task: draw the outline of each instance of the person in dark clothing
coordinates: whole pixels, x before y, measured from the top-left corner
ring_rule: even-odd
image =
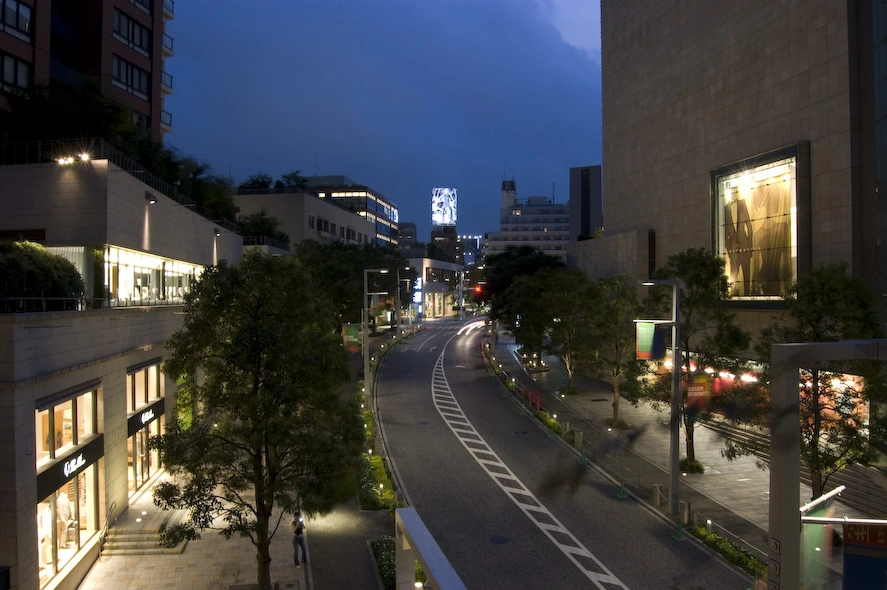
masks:
[[[291,525],[294,534],[293,541],[293,556],[296,567],[301,567],[301,564],[307,564],[308,563],[304,537],[305,526],[302,518],[300,512],[295,512]],[[301,549],[301,563],[299,557],[299,549]]]

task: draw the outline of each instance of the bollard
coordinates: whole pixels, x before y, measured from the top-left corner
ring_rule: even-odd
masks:
[[[574,435],[574,447],[578,449],[583,449],[583,442],[582,431],[578,430],[573,431]],[[584,450],[583,451],[583,463],[585,461]]]
[[[619,492],[617,493],[617,497],[621,499],[624,499],[628,497],[625,488],[625,484],[623,483],[625,482],[621,483]]]
[[[662,495],[663,484],[653,484],[653,506],[659,509],[662,505],[663,493]]]
[[[690,520],[690,503],[686,501],[679,501],[679,520],[680,524],[685,526],[689,524]]]

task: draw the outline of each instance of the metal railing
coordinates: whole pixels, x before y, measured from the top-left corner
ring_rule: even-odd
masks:
[[[170,89],[173,89],[173,78],[171,75],[164,71],[161,76],[161,81],[162,85]],[[171,114],[169,124],[171,125]]]
[[[161,41],[162,46],[167,49],[171,52],[174,52],[174,39],[169,35],[163,32],[162,36]]]
[[[694,511],[692,520],[694,527],[705,526],[707,532],[716,534],[726,539],[737,549],[747,553],[768,564],[769,559],[768,554],[756,546],[714,522],[710,519],[706,519],[701,513]]]

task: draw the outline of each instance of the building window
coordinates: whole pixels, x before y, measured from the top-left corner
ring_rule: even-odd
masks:
[[[116,8],[114,11],[114,36],[120,41],[146,56],[150,56],[151,40],[151,30],[137,22]]]
[[[98,530],[97,499],[98,482],[95,465],[90,465],[42,500],[36,505],[39,573],[41,587],[45,586],[52,578],[72,560],[83,545]]]
[[[16,0],[0,0],[2,3],[2,20],[3,30],[12,35],[26,42],[30,42],[32,34],[32,9],[31,7]]]
[[[163,387],[163,381],[160,371],[160,363],[134,371],[127,375],[127,413],[133,413],[153,403],[164,396]]]
[[[729,281],[731,297],[750,299],[777,299],[787,295],[798,274],[798,212],[806,201],[798,189],[799,150],[793,147],[728,166],[712,173],[712,184],[715,201],[716,223],[715,232],[716,252],[727,260],[725,270]]]
[[[309,215],[308,220],[308,225],[309,229],[315,229],[315,218],[313,215]]]
[[[130,0],[132,4],[133,4],[141,9],[145,12],[150,15],[152,12],[151,0]]]
[[[147,100],[150,94],[149,85],[149,81],[150,77],[148,72],[113,54],[112,67],[112,80],[114,85],[142,98]]]
[[[57,457],[67,453],[96,433],[96,390],[90,390],[79,395],[38,407],[35,413],[36,466],[40,467],[52,461]]]
[[[3,90],[14,92],[18,92],[29,89],[31,85],[31,66],[28,62],[22,61],[8,54],[2,54],[2,72]]]
[[[337,227],[335,223],[331,223],[330,226],[330,234],[331,232],[334,236],[336,233]]]

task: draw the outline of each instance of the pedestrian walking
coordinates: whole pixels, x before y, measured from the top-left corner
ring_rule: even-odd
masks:
[[[308,564],[304,538],[305,525],[300,513],[301,512],[295,512],[291,525],[294,534],[293,541],[293,556],[296,567],[301,567],[301,564]],[[301,562],[300,564],[299,549],[301,549]]]

